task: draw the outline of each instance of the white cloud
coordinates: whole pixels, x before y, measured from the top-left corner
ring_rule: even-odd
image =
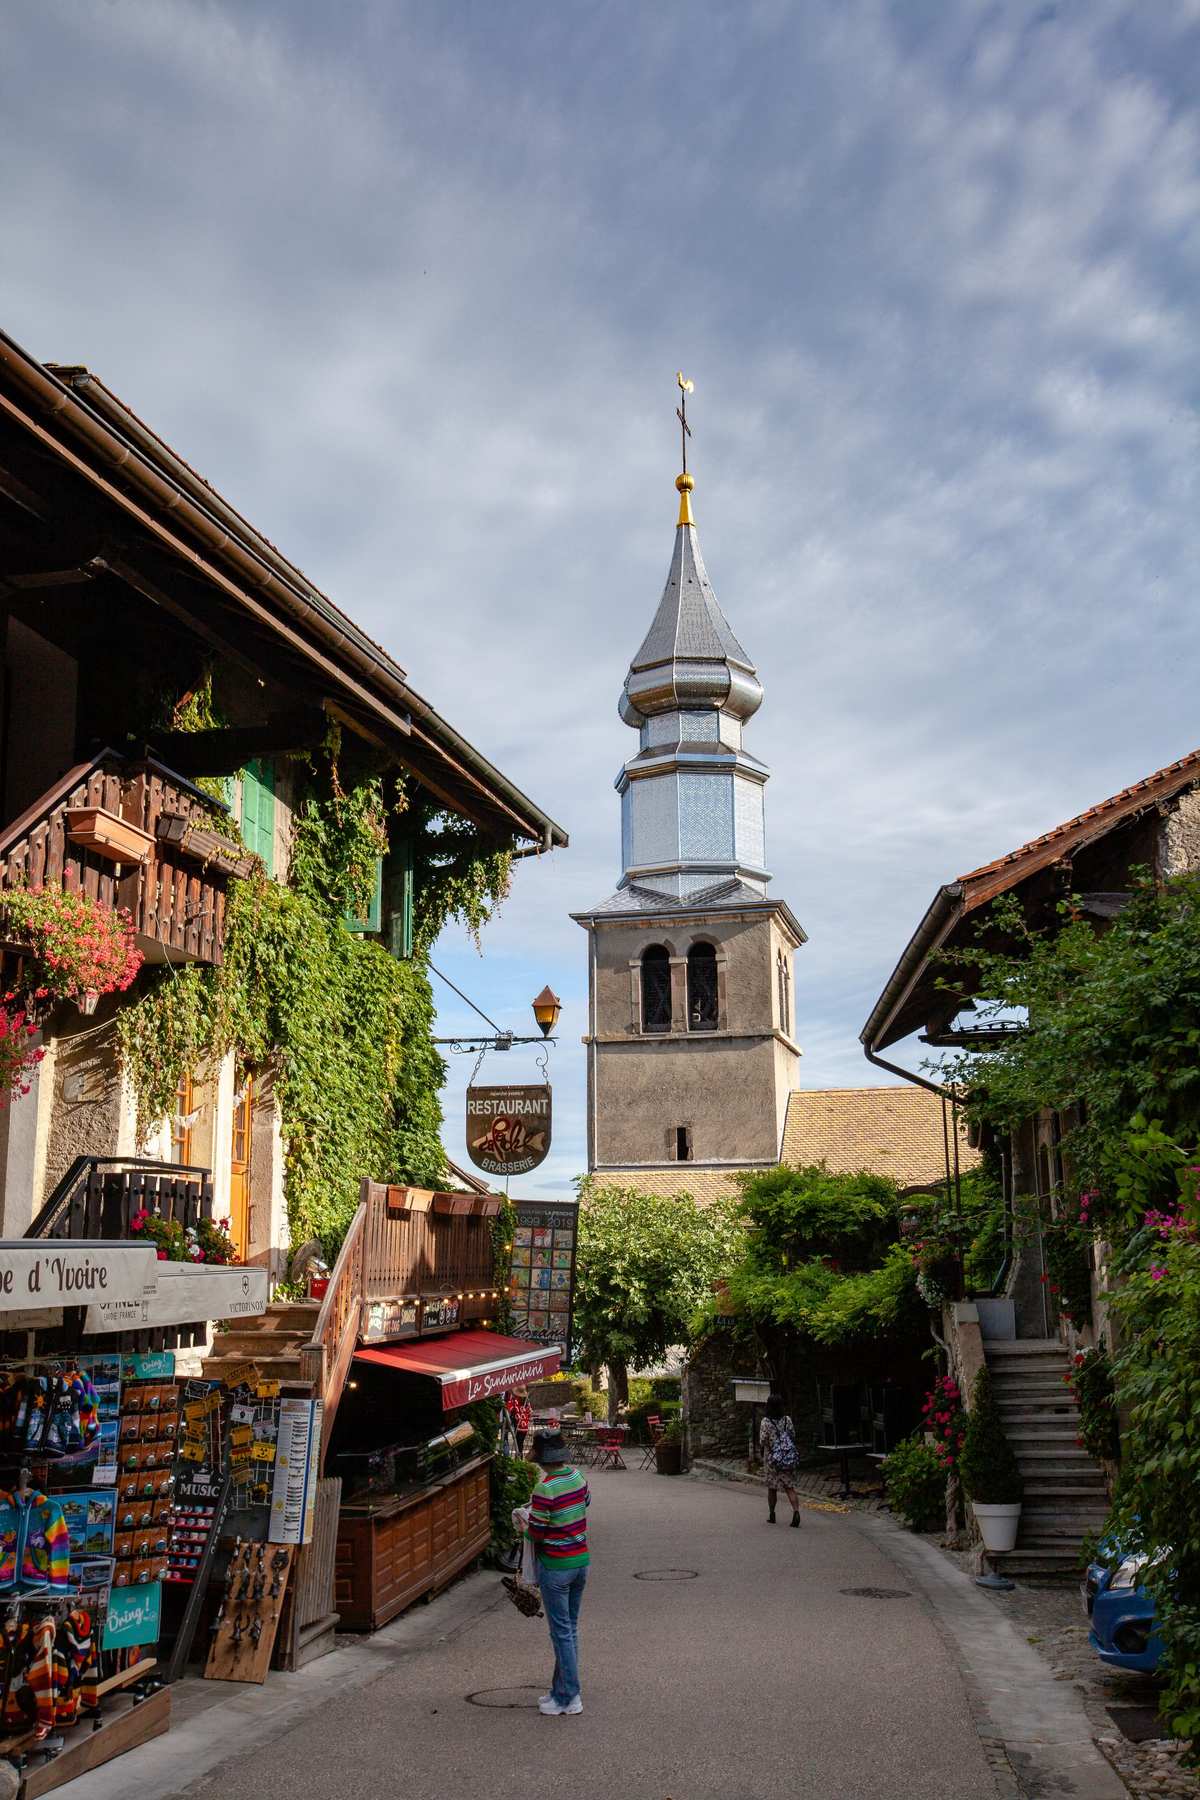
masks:
[[[567,1003],[555,1068],[558,1150],[543,1179],[562,1182],[582,1163],[584,936],[566,915],[611,891],[619,869],[614,773],[633,742],[614,712],[622,675],[656,603],[672,544],[675,367],[695,376],[697,511],[713,583],[767,686],[750,746],[772,766],[767,828],[776,883],[811,932],[796,981],[806,1083],[870,1080],[856,1031],[935,887],[1191,748],[1197,542],[1195,375],[1200,149],[1194,106],[1200,13],[1182,0],[1133,12],[1119,2],[891,7],[878,0],[757,0],[753,7],[549,9],[459,12],[355,0],[334,10],[243,0],[17,1],[5,18],[3,325],[41,356],[87,361],[398,657],[417,687],[572,831],[572,850],[543,867],[524,864],[482,962],[452,935],[437,959],[495,1017],[522,1028],[528,999],[547,978]],[[446,1141],[461,1154],[461,1068],[456,1061]],[[472,1027],[446,996],[444,1030]]]

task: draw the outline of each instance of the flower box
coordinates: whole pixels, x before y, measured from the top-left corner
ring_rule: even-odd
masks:
[[[472,1212],[476,1196],[469,1193],[447,1192],[435,1192],[432,1197],[431,1210],[433,1214],[444,1217],[449,1216],[468,1216]]]
[[[501,1197],[492,1195],[479,1195],[474,1197],[472,1208],[472,1217],[489,1218],[498,1216],[502,1204]]]
[[[69,841],[117,863],[147,864],[151,859],[156,845],[154,837],[137,826],[100,806],[66,809],[67,834]]]
[[[196,860],[209,869],[242,879],[248,878],[256,865],[257,858],[218,833],[204,826],[200,821],[181,814],[163,813],[157,822],[157,836],[160,843],[170,845],[180,853]]]

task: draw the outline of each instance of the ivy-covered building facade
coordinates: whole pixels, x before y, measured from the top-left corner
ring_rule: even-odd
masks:
[[[438,1092],[442,1079],[423,953],[452,914],[477,930],[507,888],[514,858],[566,845],[565,833],[419,695],[404,670],[86,368],[41,364],[0,333],[0,937],[5,968],[0,1024],[7,1103],[0,1115],[2,1235],[22,1236],[49,1207],[135,1207],[166,1170],[202,1189],[210,1216],[227,1222],[236,1255],[283,1276],[292,1247],[315,1239],[329,1255],[355,1209],[360,1180],[444,1183]]]

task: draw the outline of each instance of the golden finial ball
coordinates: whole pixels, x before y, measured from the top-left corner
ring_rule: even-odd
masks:
[[[685,472],[681,474],[676,478],[675,485],[677,489],[681,494],[685,492],[690,492],[694,490],[695,483],[691,474]]]

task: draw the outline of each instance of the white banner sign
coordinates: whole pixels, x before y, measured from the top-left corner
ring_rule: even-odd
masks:
[[[61,1306],[89,1306],[93,1303],[137,1299],[154,1279],[157,1260],[153,1247],[120,1247],[52,1240],[0,1243],[0,1315]]]
[[[232,1320],[264,1314],[268,1297],[267,1270],[255,1267],[200,1265],[152,1260],[149,1274],[139,1295],[125,1299],[99,1301],[88,1306],[84,1334],[112,1333],[161,1326]]]
[[[321,1402],[303,1399],[285,1399],[281,1402],[268,1539],[271,1543],[304,1544],[311,1541],[319,1467],[323,1409]]]

